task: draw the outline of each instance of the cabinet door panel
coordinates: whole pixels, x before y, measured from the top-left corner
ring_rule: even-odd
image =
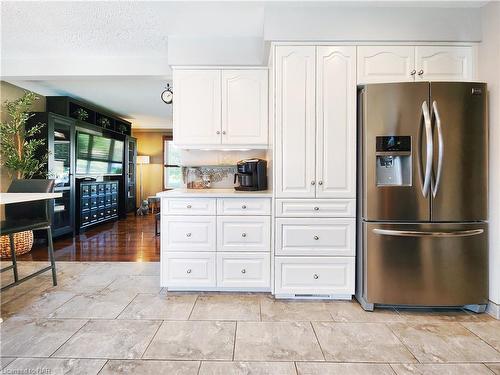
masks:
[[[245,254],[237,253],[217,253],[217,286],[224,288],[268,288],[270,285],[270,255],[265,253],[249,253]]]
[[[275,257],[275,295],[277,298],[308,294],[338,295],[347,297],[354,294],[355,284],[355,257]]]
[[[416,48],[416,67],[417,71],[424,71],[421,75],[416,74],[419,80],[428,81],[469,81],[473,79],[473,64],[472,60],[473,51],[473,47],[447,46],[420,46]]]
[[[173,82],[175,89],[175,98],[173,102],[173,115],[174,133],[173,131],[174,142],[179,145],[214,144],[221,144],[221,74],[220,70],[175,70],[173,76]]]
[[[411,46],[360,46],[357,50],[358,72],[357,84],[364,83],[381,83],[398,82],[413,81],[415,76],[411,74],[415,67],[415,47]]]
[[[316,176],[317,182],[316,189],[318,198],[354,198],[356,194],[356,75],[355,47],[322,46],[317,48],[316,71],[317,80],[316,85],[316,107],[317,111],[316,120]]]
[[[276,50],[276,126],[276,196],[281,197],[300,198],[315,197],[315,188],[313,184],[315,179],[315,46],[278,46]]]
[[[271,230],[270,223],[270,217],[260,216],[221,216],[217,218],[217,251],[269,251],[270,247]]]
[[[195,290],[198,287],[216,287],[216,258],[215,253],[192,253],[172,252],[164,255],[162,261],[162,265],[161,286],[171,289],[181,288],[182,289],[191,289]]]
[[[276,221],[276,247],[275,251],[276,255],[304,256],[313,255],[340,256],[355,256],[355,218],[350,218],[346,219],[334,218],[330,219],[322,218],[278,218]]]
[[[258,70],[222,70],[222,143],[235,145],[239,144],[246,145],[266,145],[268,141],[268,71],[263,69]]]
[[[163,237],[162,235],[163,251],[214,251],[216,247],[216,221],[215,217],[207,216],[164,216],[161,221]]]

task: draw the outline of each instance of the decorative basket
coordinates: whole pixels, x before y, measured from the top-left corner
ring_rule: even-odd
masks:
[[[34,239],[33,235],[33,231],[26,231],[22,232],[18,232],[13,235],[14,238],[15,250],[16,255],[21,255],[29,252],[32,248]],[[0,258],[11,258],[10,240],[8,235],[4,235],[0,237]]]

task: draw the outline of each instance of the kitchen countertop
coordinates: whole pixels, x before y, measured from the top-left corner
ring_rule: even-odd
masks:
[[[231,198],[246,197],[272,197],[272,190],[258,191],[237,191],[232,188],[230,189],[192,189],[180,188],[178,189],[174,189],[157,193],[156,196],[159,197],[197,197],[220,198],[227,197]]]
[[[0,204],[5,205],[3,204],[21,203],[42,200],[58,198],[62,197],[62,193],[56,193],[0,193]]]

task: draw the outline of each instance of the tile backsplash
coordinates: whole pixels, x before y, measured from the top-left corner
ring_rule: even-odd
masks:
[[[266,159],[267,150],[255,150],[241,151],[233,150],[229,151],[215,150],[195,150],[179,149],[180,164],[184,166],[222,165],[235,165],[239,160],[253,158],[257,158]]]
[[[245,151],[233,150],[229,151],[215,150],[195,150],[179,149],[179,163],[183,166],[222,166],[226,165],[235,166],[238,161],[245,159],[256,158],[267,159],[267,150],[251,150]],[[211,188],[230,188],[234,187],[234,174],[231,167],[231,171],[220,181],[212,183]]]

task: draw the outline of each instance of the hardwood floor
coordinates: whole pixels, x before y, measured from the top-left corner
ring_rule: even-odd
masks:
[[[56,260],[63,261],[134,261],[155,262],[159,261],[160,247],[160,236],[155,236],[154,215],[139,216],[130,213],[126,220],[121,220],[111,223],[100,225],[74,237],[67,237],[55,240],[54,245]],[[48,260],[46,244],[35,245],[31,252],[19,257],[19,260]]]

